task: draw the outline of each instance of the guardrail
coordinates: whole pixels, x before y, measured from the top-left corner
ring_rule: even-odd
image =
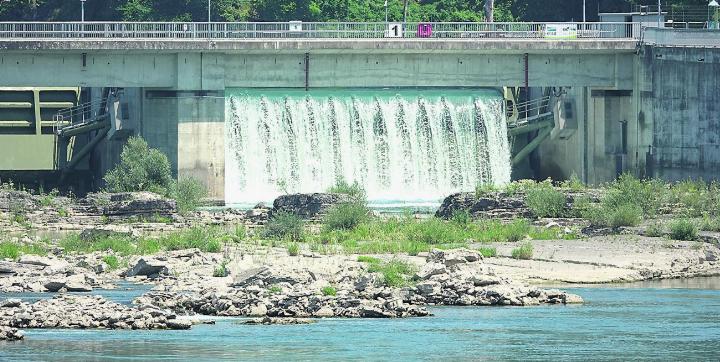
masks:
[[[641,23],[443,23],[431,22],[421,23],[355,23],[277,22],[247,23],[195,23],[171,22],[0,22],[0,39],[177,39],[181,40],[194,39],[263,39],[288,38],[336,39],[423,38],[460,38],[483,39],[491,38],[554,39],[641,39]]]

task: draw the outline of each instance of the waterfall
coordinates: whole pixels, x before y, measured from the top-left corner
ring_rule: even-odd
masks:
[[[271,200],[285,192],[323,192],[339,179],[359,182],[366,188],[370,201],[436,201],[453,192],[473,190],[479,183],[506,184],[511,180],[510,152],[502,98],[497,92],[488,90],[438,90],[418,91],[366,90],[321,90],[308,93],[294,90],[236,90],[227,92],[226,117],[226,203],[239,204]]]

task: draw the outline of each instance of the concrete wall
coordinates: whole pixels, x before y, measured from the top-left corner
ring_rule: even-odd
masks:
[[[654,163],[654,175],[660,177],[673,180],[702,177],[708,179],[720,179],[720,48],[687,48],[646,46],[640,58],[643,69],[639,82],[640,91],[638,97],[642,112],[640,117],[652,136],[652,159]]]

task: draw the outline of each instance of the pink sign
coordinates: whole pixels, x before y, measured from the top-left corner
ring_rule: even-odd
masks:
[[[428,38],[432,36],[432,24],[426,23],[419,23],[418,26],[417,33],[417,37],[424,38]]]

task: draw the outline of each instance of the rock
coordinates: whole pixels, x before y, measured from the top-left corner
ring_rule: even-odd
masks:
[[[235,275],[233,282],[231,286],[235,287],[244,286],[250,284],[254,281],[259,279],[260,280],[264,279],[270,276],[271,273],[269,268],[265,266],[248,269],[240,272]]]
[[[39,205],[38,201],[29,193],[25,191],[5,190],[0,190],[0,211],[15,212],[23,212],[36,209]]]
[[[444,259],[443,261],[445,266],[450,267],[460,264],[474,262],[478,261],[482,259],[482,255],[476,252],[462,249],[448,252],[444,254]]]
[[[191,328],[192,326],[192,322],[188,320],[176,319],[171,319],[166,322],[167,329],[178,330],[187,330]]]
[[[104,215],[114,216],[131,215],[160,215],[167,216],[177,213],[177,206],[174,200],[167,199],[157,194],[149,192],[131,192],[129,193],[124,193],[110,194],[107,203],[102,209]]]
[[[22,255],[18,261],[18,263],[23,264],[33,265],[45,267],[55,265],[59,262],[56,260],[52,260],[46,257],[35,255]]]
[[[273,208],[270,212],[269,217],[278,212],[282,211],[292,213],[306,219],[317,219],[326,214],[329,209],[335,205],[351,201],[350,195],[340,194],[318,193],[302,194],[283,195],[274,200]]]
[[[327,307],[323,307],[313,313],[313,316],[320,318],[328,318],[336,316],[334,312],[331,308]]]
[[[316,322],[310,319],[304,318],[278,318],[264,317],[266,318],[250,319],[252,320],[243,321],[242,324],[249,325],[298,325],[311,324]]]
[[[705,252],[705,260],[709,262],[715,262],[719,260],[720,260],[720,251],[717,250],[719,249],[714,248],[712,249],[706,249]]]
[[[416,284],[416,288],[421,295],[426,296],[440,294],[441,284],[436,281],[426,281]]]
[[[565,294],[564,303],[567,304],[580,304],[584,303],[584,302],[583,298],[578,295],[567,293]]]
[[[372,306],[364,306],[360,306],[359,313],[362,318],[389,318],[393,316],[385,312],[381,308]]]
[[[439,263],[435,262],[430,262],[422,266],[419,271],[415,273],[414,279],[419,280],[424,280],[428,279],[432,276],[437,275],[447,274],[448,271],[444,264]]]
[[[64,288],[66,284],[66,280],[64,279],[54,279],[50,280],[44,284],[45,289],[50,292],[57,292]]]
[[[24,335],[23,332],[16,329],[3,326],[0,326],[0,341],[16,341],[24,339]]]
[[[150,277],[168,273],[168,269],[166,263],[163,261],[158,260],[149,258],[140,258],[136,264],[125,273],[125,276],[129,277],[140,276],[146,276]]]
[[[366,274],[359,276],[354,284],[356,291],[364,291],[370,288],[374,288],[382,284],[379,278],[376,274]]]
[[[476,198],[475,193],[455,193],[445,198],[435,214],[436,217],[447,219],[451,219],[457,212],[468,212],[472,218],[491,217],[498,217],[507,219],[530,216],[529,210],[521,197],[497,192],[491,193],[484,197]]]
[[[80,234],[80,239],[87,241],[91,241],[103,238],[114,237],[132,237],[136,236],[129,227],[120,227],[112,225],[101,226],[88,228],[84,229]]]
[[[0,308],[13,308],[18,307],[21,305],[22,301],[21,299],[8,299],[0,301]]]

